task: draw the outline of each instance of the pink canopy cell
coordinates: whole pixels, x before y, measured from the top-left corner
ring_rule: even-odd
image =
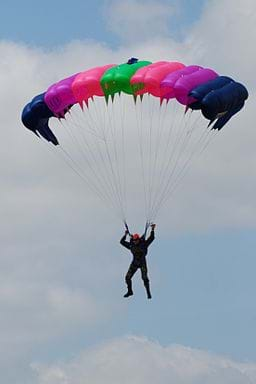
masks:
[[[162,80],[169,74],[185,67],[183,63],[175,62],[161,61],[154,63],[140,69],[135,73],[131,79],[131,84],[133,87],[135,95],[140,95],[146,93],[150,94],[157,97],[162,97],[162,90],[160,86]]]
[[[72,91],[75,98],[78,103],[82,106],[83,102],[88,103],[88,99],[94,96],[104,96],[104,93],[101,87],[100,80],[101,78],[108,69],[117,65],[113,64],[109,64],[103,66],[97,67],[80,73],[75,79],[72,85]]]

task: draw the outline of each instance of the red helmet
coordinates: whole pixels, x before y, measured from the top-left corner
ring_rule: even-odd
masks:
[[[135,240],[136,240],[140,239],[140,235],[136,233],[132,235],[132,239]]]

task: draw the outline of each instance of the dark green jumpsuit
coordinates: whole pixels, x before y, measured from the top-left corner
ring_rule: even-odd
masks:
[[[144,237],[141,237],[138,244],[135,244],[132,239],[128,243],[126,240],[126,234],[121,238],[120,243],[126,248],[130,250],[133,256],[133,259],[131,263],[127,273],[125,279],[128,289],[128,293],[130,293],[128,296],[133,294],[132,289],[132,278],[135,273],[139,268],[141,271],[141,276],[145,286],[147,293],[148,298],[151,298],[148,275],[147,272],[147,268],[146,257],[149,245],[152,243],[155,237],[154,230],[151,230],[150,236],[145,241]]]

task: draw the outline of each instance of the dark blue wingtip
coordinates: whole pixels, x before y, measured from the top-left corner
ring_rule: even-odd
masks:
[[[219,118],[218,119],[212,128],[213,129],[221,130],[230,119],[237,113],[242,109],[245,103],[243,102],[238,106],[232,109],[224,115]]]
[[[130,64],[134,64],[138,62],[138,58],[135,58],[134,57],[130,58],[127,62],[127,64],[132,65]]]
[[[208,129],[212,124],[213,124],[214,120],[210,120],[207,126]],[[215,128],[210,128],[213,129]]]
[[[49,119],[40,119],[38,122],[36,129],[42,137],[48,141],[57,146],[59,143],[56,137],[51,130],[48,125],[48,123]]]
[[[44,101],[44,93],[37,96],[29,103],[23,108],[21,119],[24,126],[40,137],[40,136],[55,145],[59,144],[58,140],[49,127],[48,123],[50,118],[54,116],[53,112],[47,106]]]
[[[208,127],[213,124],[212,129],[215,130],[219,130],[223,128],[226,123],[230,120],[232,116],[241,110],[244,105],[245,101],[248,97],[248,92],[246,88],[243,84],[235,82],[233,79],[226,76],[220,76],[215,79],[194,88],[188,95],[197,100],[190,104],[188,108],[195,109],[200,109],[204,117],[210,121]]]

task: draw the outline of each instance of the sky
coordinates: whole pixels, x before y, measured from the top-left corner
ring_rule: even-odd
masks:
[[[120,30],[116,33],[115,29],[119,27],[120,20],[117,11],[126,3],[120,2],[114,6],[111,0],[101,1],[97,0],[88,2],[78,1],[73,2],[72,8],[68,5],[59,0],[53,2],[47,1],[38,4],[29,0],[24,3],[16,1],[5,2],[2,6],[0,19],[1,23],[0,32],[3,39],[11,40],[17,42],[24,42],[30,45],[51,48],[68,43],[73,40],[89,39],[96,40],[116,48],[120,43]],[[165,17],[168,21],[172,16],[173,12],[178,16],[177,20],[173,18],[169,24],[168,30],[182,36],[187,27],[197,19],[202,10],[205,0],[182,0],[178,2],[165,0],[155,7],[168,11]],[[131,2],[131,9],[133,14],[136,14],[137,2]],[[148,2],[150,7],[157,2]]]
[[[256,210],[255,131],[253,123],[255,92],[254,86],[256,5],[253,0],[158,1],[132,0],[110,1],[76,1],[66,5],[59,1],[42,3],[10,1],[1,6],[0,23],[0,85],[2,139],[0,143],[1,212],[0,297],[0,367],[2,380],[8,384],[71,384],[126,383],[225,384],[251,384],[256,382],[256,361],[255,246]],[[24,105],[36,95],[46,90],[50,84],[79,71],[112,62],[124,62],[131,56],[149,60],[173,60],[210,67],[245,84],[250,95],[245,107],[220,133],[202,155],[195,162],[157,221],[156,238],[150,249],[148,260],[153,299],[147,300],[139,275],[134,278],[134,297],[124,300],[125,287],[124,277],[130,261],[130,254],[120,247],[119,240],[123,233],[123,225],[71,171],[49,147],[21,125],[20,115]]]

